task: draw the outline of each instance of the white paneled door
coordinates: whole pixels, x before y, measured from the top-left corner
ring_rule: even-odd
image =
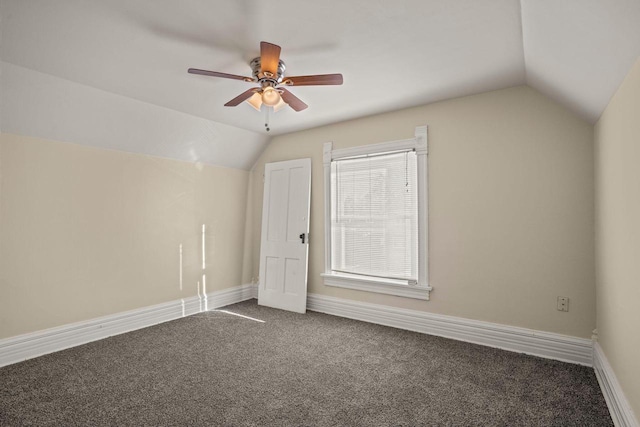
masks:
[[[260,260],[258,304],[301,313],[306,312],[308,240],[310,203],[311,159],[299,159],[265,164],[263,209]]]

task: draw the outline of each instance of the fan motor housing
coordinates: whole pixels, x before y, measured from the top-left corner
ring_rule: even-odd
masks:
[[[261,57],[256,57],[250,62],[250,66],[252,70],[252,75],[255,81],[261,84],[262,87],[269,86],[275,87],[281,82],[284,76],[285,67],[285,63],[281,60],[279,60],[277,71],[275,75],[271,75],[271,73],[262,73],[261,68]]]

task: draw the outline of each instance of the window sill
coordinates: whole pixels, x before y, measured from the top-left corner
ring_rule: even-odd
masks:
[[[424,300],[430,300],[430,295],[431,287],[422,285],[408,285],[401,282],[389,279],[382,279],[366,278],[353,275],[330,273],[322,273],[321,275],[324,279],[324,284],[328,286],[337,287],[386,294]]]

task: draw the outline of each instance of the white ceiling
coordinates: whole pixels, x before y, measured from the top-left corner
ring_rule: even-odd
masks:
[[[522,0],[523,42],[527,77],[525,82],[575,111],[593,124],[598,119],[622,81],[640,54],[640,0]]]
[[[261,40],[281,45],[288,76],[342,72],[345,81],[343,86],[295,87],[290,90],[311,106],[299,114],[288,108],[272,116],[271,136],[353,118],[526,83],[545,93],[594,123],[640,52],[640,0],[423,0],[391,2],[387,0],[262,1],[247,0],[0,0],[0,20],[2,27],[0,57],[6,63],[227,126],[259,133],[266,139],[263,116],[244,103],[232,109],[222,104],[252,86],[246,82],[186,74],[187,68],[192,67],[250,76],[249,60],[258,55]]]

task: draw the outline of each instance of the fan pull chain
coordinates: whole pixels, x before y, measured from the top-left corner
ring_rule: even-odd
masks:
[[[270,114],[270,110],[271,108],[267,106],[265,106],[265,127],[267,132],[271,131],[270,130],[269,124]]]

